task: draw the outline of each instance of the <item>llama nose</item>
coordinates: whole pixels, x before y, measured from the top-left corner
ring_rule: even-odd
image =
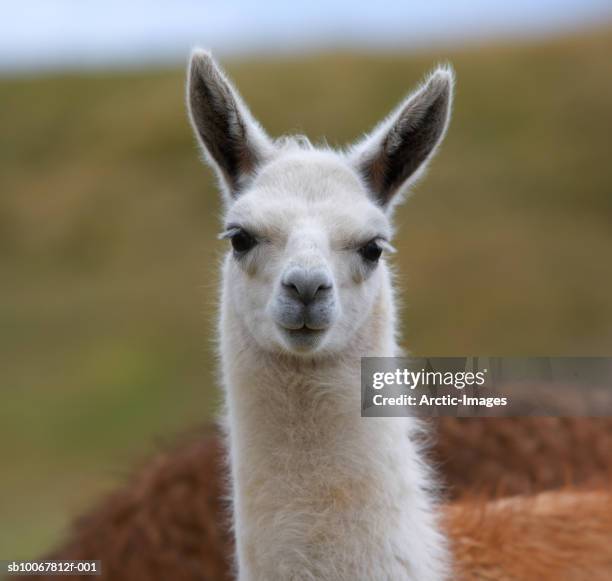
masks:
[[[312,269],[308,270],[301,267],[293,267],[286,272],[282,279],[282,285],[287,292],[305,305],[307,305],[332,288],[332,281],[330,276],[326,270],[321,268]]]

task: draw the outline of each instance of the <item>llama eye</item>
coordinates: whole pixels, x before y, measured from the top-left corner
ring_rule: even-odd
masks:
[[[249,251],[257,244],[257,240],[250,234],[246,231],[242,229],[238,229],[230,238],[233,249],[237,254],[243,254]]]
[[[376,263],[379,259],[382,253],[382,248],[376,240],[372,240],[358,250],[363,259],[369,262]]]

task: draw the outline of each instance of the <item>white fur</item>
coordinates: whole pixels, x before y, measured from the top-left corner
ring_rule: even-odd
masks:
[[[367,355],[392,356],[397,354],[395,309],[390,273],[383,256],[376,268],[365,268],[355,246],[375,236],[392,237],[388,213],[374,202],[349,156],[289,142],[276,146],[242,192],[228,204],[224,223],[245,225],[263,239],[244,259],[236,260],[229,251],[223,266],[220,329],[220,348],[230,454],[238,575],[240,581],[311,580],[437,581],[446,578],[449,562],[445,539],[436,526],[436,507],[429,471],[422,461],[418,420],[407,418],[361,418],[360,413],[360,358]],[[293,265],[325,268],[333,275],[334,322],[310,351],[296,352],[270,314],[279,293],[281,274]]]

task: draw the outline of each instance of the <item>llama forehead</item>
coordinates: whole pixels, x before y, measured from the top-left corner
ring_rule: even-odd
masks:
[[[226,224],[238,224],[262,236],[275,240],[285,240],[295,235],[329,240],[333,246],[342,247],[378,236],[389,238],[391,234],[388,217],[370,198],[356,173],[336,154],[324,152],[303,152],[296,155],[283,156],[264,166],[249,188],[230,208],[226,220]]]
[[[268,163],[261,168],[252,185],[254,189],[258,188],[296,194],[303,198],[309,198],[316,199],[320,197],[327,198],[331,195],[367,196],[365,188],[357,173],[344,159],[340,154],[330,150],[290,150],[281,151]]]

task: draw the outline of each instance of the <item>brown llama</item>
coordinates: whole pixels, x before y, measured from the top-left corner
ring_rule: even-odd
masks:
[[[161,451],[134,474],[130,480],[75,523],[68,538],[61,547],[48,556],[57,559],[101,559],[103,563],[102,581],[162,581],[170,578],[180,581],[223,581],[231,579],[232,542],[229,521],[223,442],[214,431],[205,430],[192,434],[172,449]],[[437,432],[429,453],[438,469],[450,501],[462,500],[447,511],[454,549],[465,569],[473,557],[467,537],[459,538],[461,518],[469,513],[472,539],[485,521],[489,528],[482,532],[479,543],[489,543],[511,507],[518,527],[527,517],[519,511],[523,500],[529,507],[531,502],[521,497],[513,504],[485,503],[482,498],[531,494],[566,487],[606,485],[612,464],[612,418],[443,418],[433,421]],[[508,545],[522,546],[526,539],[509,539],[510,531],[503,529]],[[550,550],[564,551],[564,543]],[[562,511],[568,497],[563,495]],[[507,555],[511,555],[511,546],[506,546]],[[479,498],[461,500],[477,494]]]

